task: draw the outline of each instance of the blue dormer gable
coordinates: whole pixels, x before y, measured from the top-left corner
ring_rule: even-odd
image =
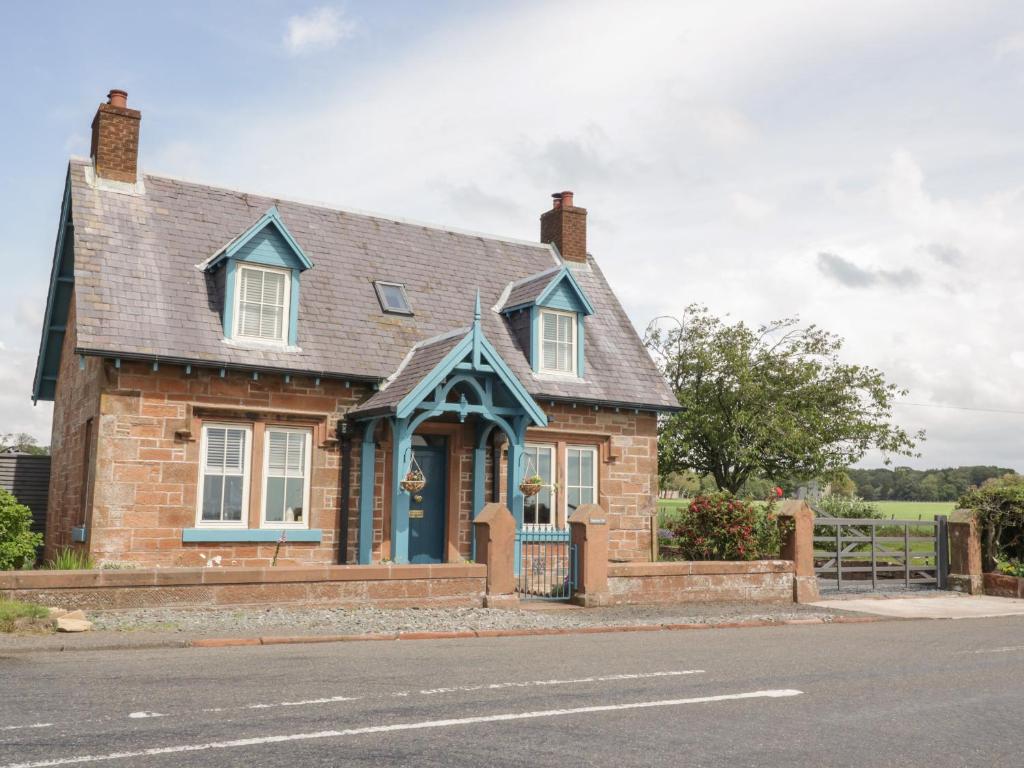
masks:
[[[224,297],[223,322],[225,339],[266,341],[298,346],[297,330],[300,273],[314,266],[282,221],[279,210],[274,205],[256,222],[200,266],[206,273],[215,273],[222,267]]]
[[[583,315],[594,315],[594,309],[586,295],[568,267],[563,267],[536,299],[535,304],[539,306],[573,312]]]
[[[534,372],[580,377],[584,374],[584,318],[595,313],[593,306],[568,266],[562,267],[532,276],[510,286],[501,311],[519,329],[517,333],[528,354]]]

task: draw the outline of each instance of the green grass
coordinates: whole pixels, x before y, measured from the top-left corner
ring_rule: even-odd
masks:
[[[16,627],[15,622],[19,619],[40,619],[48,617],[48,611],[46,607],[30,603],[0,599],[0,632],[12,632]]]
[[[89,570],[93,568],[93,563],[89,554],[69,547],[65,547],[57,553],[56,557],[46,563],[45,568],[53,570]]]
[[[933,519],[937,515],[944,514],[949,515],[955,510],[955,502],[876,501],[871,503],[886,517],[898,519]],[[657,503],[659,511],[671,516],[674,511],[689,504],[690,499],[659,499]],[[666,514],[662,514],[660,518],[665,518]],[[664,519],[659,522],[663,523]]]
[[[878,501],[873,503],[885,517],[900,519],[934,519],[935,516],[943,514],[949,515],[955,510],[955,502]]]

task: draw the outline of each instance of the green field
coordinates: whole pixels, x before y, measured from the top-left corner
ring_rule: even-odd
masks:
[[[878,501],[874,503],[885,516],[900,519],[929,519],[941,514],[951,515],[955,508],[955,502]]]
[[[903,501],[878,501],[873,503],[884,516],[899,519],[931,519],[940,514],[951,514],[955,508],[955,502],[925,502]],[[658,499],[659,509],[674,509],[689,503],[689,499]]]

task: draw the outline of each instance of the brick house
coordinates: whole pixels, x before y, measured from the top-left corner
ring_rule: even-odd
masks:
[[[460,562],[473,556],[472,518],[489,500],[506,503],[524,533],[563,529],[577,505],[597,502],[608,514],[610,559],[643,561],[650,558],[650,525],[657,493],[656,416],[677,406],[586,245],[587,212],[564,191],[541,216],[540,243],[457,231],[207,186],[139,172],[137,161],[141,113],[128,107],[126,93],[113,90],[92,123],[91,157],[69,163],[32,398],[54,401],[46,556],[67,545],[87,550],[97,562],[128,562],[148,566],[267,565],[279,543],[281,564]],[[525,497],[519,484],[534,473],[543,479],[540,493]],[[415,469],[426,478],[422,489],[403,489]]]

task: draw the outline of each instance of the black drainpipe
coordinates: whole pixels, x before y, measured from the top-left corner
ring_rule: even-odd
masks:
[[[492,502],[496,503],[500,502],[500,494],[501,462],[503,441],[495,437],[496,430],[493,430],[490,437],[492,444]]]
[[[340,510],[340,529],[338,559],[338,564],[347,564],[347,555],[349,543],[349,511],[351,488],[351,461],[352,439],[349,421],[343,419],[338,422],[337,429],[337,436],[341,451],[341,487]]]

